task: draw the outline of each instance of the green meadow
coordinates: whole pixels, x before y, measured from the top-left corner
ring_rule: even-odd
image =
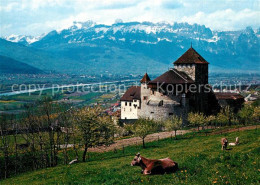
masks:
[[[205,136],[205,134],[194,134],[192,133],[181,136],[176,140],[171,138],[147,143],[145,150],[140,146],[127,146],[122,150],[100,153],[90,153],[88,161],[84,163],[81,162],[73,165],[60,165],[56,167],[38,170],[39,171],[29,172],[0,181],[0,184],[92,184],[259,184],[260,176],[259,156],[260,152],[260,130],[250,130],[217,135]],[[179,164],[179,169],[176,173],[161,175],[152,175],[146,176],[140,173],[142,168],[135,166],[130,166],[131,161],[138,152],[145,157],[155,159],[169,157]],[[229,146],[227,151],[222,151],[220,141],[221,137],[227,137],[230,142],[234,142],[237,136],[240,140],[240,144],[236,146]]]

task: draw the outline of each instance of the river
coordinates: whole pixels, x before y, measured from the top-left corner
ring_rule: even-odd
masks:
[[[137,82],[137,79],[132,79],[134,80],[123,80],[119,81],[105,82],[99,82],[84,84],[82,83],[74,85],[73,84],[69,85],[58,85],[60,86],[56,85],[51,87],[46,87],[33,89],[21,90],[14,91],[2,93],[0,93],[0,97],[3,96],[9,96],[21,94],[30,93],[41,91],[52,89],[56,89],[59,88],[59,89],[71,87],[77,87],[86,86],[101,85],[117,83],[133,82]]]

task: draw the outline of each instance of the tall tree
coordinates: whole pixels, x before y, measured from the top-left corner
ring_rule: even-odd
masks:
[[[251,105],[244,105],[242,109],[238,112],[238,116],[240,123],[245,124],[243,125],[247,124],[252,123],[252,119],[254,112],[254,107]]]
[[[153,133],[155,130],[156,132],[156,127],[154,121],[142,118],[141,118],[137,120],[133,125],[132,129],[134,134],[142,139],[143,147],[144,149],[145,147],[145,139],[147,135]]]
[[[174,131],[175,133],[175,139],[177,139],[176,133],[178,129],[179,130],[181,128],[182,124],[182,118],[175,115],[173,115],[173,116],[166,120],[165,122],[165,126],[168,131]]]
[[[4,157],[4,178],[7,178],[9,175],[9,163],[10,147],[10,143],[9,138],[7,133],[8,131],[8,122],[7,115],[1,115],[0,118],[0,131],[1,141],[1,145],[0,145],[3,151]]]
[[[198,129],[199,132],[199,127],[204,125],[205,121],[205,117],[203,113],[192,113],[192,112],[188,114],[188,120],[191,125],[197,127]]]
[[[49,142],[49,146],[50,158],[50,166],[55,166],[57,161],[57,154],[54,137],[55,137],[55,118],[58,116],[54,114],[56,105],[53,103],[51,98],[49,97],[45,97],[39,102],[40,108],[39,106],[39,110],[42,114],[41,121],[43,121],[43,124],[45,128],[47,128],[49,139],[48,137]]]
[[[253,121],[255,121],[255,124],[259,124],[260,122],[260,106],[256,106],[255,108],[254,106],[254,109],[252,117]]]
[[[81,135],[84,146],[84,150],[82,158],[83,162],[87,161],[86,160],[86,156],[87,152],[90,147],[94,147],[101,144],[107,144],[113,140],[112,127],[113,123],[111,119],[107,118],[106,117],[100,107],[95,107],[93,108],[87,107],[81,109],[77,111],[74,117],[76,123]]]

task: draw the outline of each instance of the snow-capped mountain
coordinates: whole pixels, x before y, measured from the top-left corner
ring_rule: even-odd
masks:
[[[97,24],[91,20],[86,22],[74,22],[72,26],[66,29],[60,30],[54,30],[43,36],[35,38],[31,37],[9,37],[5,40],[22,43],[24,39],[30,47],[52,54],[59,58],[63,57],[66,62],[62,64],[79,64],[75,67],[81,66],[77,72],[83,73],[87,71],[93,72],[98,70],[105,71],[109,70],[118,72],[122,72],[126,69],[130,69],[137,72],[137,68],[141,70],[155,66],[164,68],[171,67],[173,62],[192,45],[203,57],[211,63],[211,69],[240,70],[259,70],[260,52],[259,53],[260,39],[260,29],[254,30],[250,27],[245,28],[245,30],[235,31],[213,31],[203,25],[183,23],[173,23],[161,22],[157,23],[145,22],[127,22],[117,21],[117,23],[111,25]],[[50,68],[55,68],[55,65],[51,65]],[[54,70],[60,71],[60,67]],[[155,67],[154,71],[158,70]],[[61,69],[63,71],[68,69]]]
[[[33,36],[17,35],[13,34],[11,35],[3,38],[5,39],[5,40],[17,43],[22,43],[20,44],[28,45],[38,41],[43,37],[46,35],[44,34],[40,36]]]
[[[103,39],[105,38],[116,41],[125,41],[129,35],[133,36],[130,42],[140,42],[154,44],[164,40],[170,42],[179,37],[186,37],[199,40],[200,39],[205,40],[211,42],[216,42],[218,39],[218,32],[214,33],[208,28],[203,25],[201,26],[197,24],[191,25],[184,23],[176,23],[172,24],[163,22],[159,23],[144,22],[140,23],[139,22],[119,23],[114,24],[110,26],[100,24],[98,25],[91,21],[84,22],[86,23],[78,22],[74,22],[74,25],[67,29],[56,31],[50,32],[48,36],[55,34],[59,37],[63,37],[63,42],[73,43],[86,42],[90,41]],[[151,41],[150,43],[149,38]]]

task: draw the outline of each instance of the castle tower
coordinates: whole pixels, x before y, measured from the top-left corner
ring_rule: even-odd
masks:
[[[190,106],[194,108],[192,111],[201,112],[207,113],[208,109],[208,93],[205,93],[205,88],[203,87],[201,88],[198,86],[208,84],[208,63],[194,48],[193,50],[192,45],[183,55],[174,62],[174,68],[178,70],[179,71],[186,73],[194,82],[197,86],[197,91],[192,93],[189,98],[190,102]]]
[[[150,89],[148,87],[148,83],[151,81],[150,78],[146,72],[145,74],[141,80],[140,82],[141,84],[141,105],[145,104],[146,103],[147,103],[149,95],[150,95]]]
[[[191,47],[179,58],[174,62],[174,68],[178,70],[179,71],[185,72],[188,76],[189,75],[192,80],[194,80],[196,84],[208,84],[208,64],[209,64],[196,50]]]

